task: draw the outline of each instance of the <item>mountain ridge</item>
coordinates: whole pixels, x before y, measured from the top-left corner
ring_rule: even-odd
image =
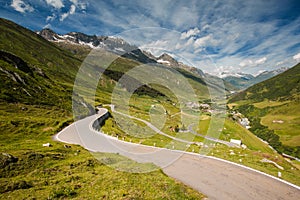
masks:
[[[222,79],[230,83],[238,89],[241,90],[248,88],[251,86],[271,78],[275,76],[284,72],[290,68],[287,67],[283,67],[281,68],[269,71],[264,71],[256,75],[249,74],[243,73],[237,72],[239,73],[228,73],[224,72],[220,75]]]
[[[300,62],[298,64],[291,68],[271,78],[256,84],[241,92],[231,98],[231,102],[237,101],[243,99],[251,100],[255,102],[262,101],[267,98],[271,100],[281,100],[294,99],[295,95],[297,96],[297,93],[300,93]]]
[[[156,63],[161,64],[167,67],[177,68],[181,68],[201,77],[205,77],[205,73],[201,69],[183,64],[183,63],[179,62],[167,53],[164,53],[157,57],[151,54],[151,52],[145,51],[140,49],[136,46],[130,44],[121,38],[105,36],[87,35],[83,33],[77,32],[73,32],[67,33],[63,35],[59,35],[52,30],[47,28],[37,32],[35,32],[49,41],[59,43],[65,42],[66,43],[70,43],[76,45],[81,45],[86,46],[93,49],[101,48],[121,56],[127,58],[135,60],[146,64],[149,63]]]

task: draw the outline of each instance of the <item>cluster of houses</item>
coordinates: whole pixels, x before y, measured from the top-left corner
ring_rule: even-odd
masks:
[[[200,110],[203,112],[207,112],[212,113],[211,106],[209,104],[196,102],[187,102],[186,104],[186,108],[187,107],[191,109]]]
[[[251,128],[250,124],[250,120],[249,122],[248,118],[240,118],[239,121],[239,123],[247,129],[250,129]]]
[[[249,119],[245,117],[242,117],[244,116],[240,113],[236,111],[231,111],[232,118],[238,122],[240,124],[247,129],[250,129],[251,128]]]

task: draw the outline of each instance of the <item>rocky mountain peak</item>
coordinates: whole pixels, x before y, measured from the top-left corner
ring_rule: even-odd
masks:
[[[157,62],[162,64],[165,65],[173,67],[179,67],[179,64],[173,57],[166,53],[163,53],[162,55],[157,58]]]
[[[103,42],[103,38],[99,38],[95,35],[90,36],[83,33],[77,32],[70,32],[63,36],[62,37],[72,42],[77,43],[83,43],[92,44],[94,47],[99,46],[100,43]]]
[[[44,29],[37,33],[47,40],[52,41],[58,40],[57,39],[57,34],[52,30],[48,28]]]

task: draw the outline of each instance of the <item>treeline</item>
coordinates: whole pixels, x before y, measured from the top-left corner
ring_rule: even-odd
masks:
[[[260,123],[261,119],[261,117],[265,115],[269,108],[261,109],[256,108],[252,105],[243,105],[238,108],[240,113],[244,114],[250,121],[251,128],[249,130],[257,136],[265,141],[269,143],[269,145],[273,147],[276,151],[282,154],[283,153],[299,158],[300,158],[300,146],[294,147],[283,145],[278,135],[274,133],[274,130],[270,130],[267,126],[265,126]]]

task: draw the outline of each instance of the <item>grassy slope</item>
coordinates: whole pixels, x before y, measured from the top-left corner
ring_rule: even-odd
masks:
[[[267,114],[261,118],[261,121],[262,125],[268,126],[269,129],[274,130],[276,134],[280,136],[280,140],[284,145],[291,146],[299,146],[300,142],[300,103],[298,102],[294,102],[292,103],[288,103],[274,108]],[[282,123],[279,123],[275,121],[280,121],[281,119]]]
[[[116,171],[98,162],[88,151],[74,145],[69,149],[64,148],[62,143],[52,141],[51,136],[72,121],[71,106],[72,84],[81,61],[69,52],[61,49],[32,32],[4,19],[0,19],[0,48],[5,51],[17,56],[26,62],[33,74],[26,73],[4,60],[0,60],[0,67],[11,74],[17,73],[24,80],[26,84],[14,81],[7,73],[1,71],[0,136],[0,152],[8,153],[18,158],[18,162],[11,160],[6,156],[1,154],[0,198],[26,199],[30,198],[45,199],[69,198],[84,199],[90,198],[123,199],[139,198],[144,199],[202,199],[202,195],[164,175],[160,170],[147,174],[134,174]],[[109,85],[102,88],[106,92],[96,91],[100,94],[98,100],[100,101],[109,97]],[[52,142],[53,147],[48,148],[42,147],[42,143]],[[21,89],[23,88],[28,91],[29,95]],[[104,79],[110,80],[106,76]]]
[[[244,108],[248,105],[249,109],[243,109],[246,115],[252,116],[253,120],[255,117],[262,125],[266,126],[269,131],[269,135],[273,130],[273,133],[279,136],[278,142],[274,143],[279,151],[299,156],[300,143],[299,120],[299,111],[300,105],[299,101],[300,93],[300,63],[285,72],[270,79],[255,85],[244,91],[232,97],[228,102],[235,103],[238,107],[243,106]],[[278,119],[284,122],[282,123],[277,123]],[[254,109],[249,107],[250,105],[254,105]],[[276,139],[274,135],[271,138]],[[260,133],[261,135],[266,133]],[[271,137],[270,135],[265,137]]]
[[[79,60],[73,58],[71,54],[46,41],[39,36],[9,21],[0,18],[1,33],[0,34],[0,49],[18,57],[27,63],[31,73],[27,73],[15,67],[14,64],[0,60],[1,66],[6,72],[1,71],[1,84],[0,82],[1,91],[0,95],[1,99],[7,102],[21,102],[29,104],[65,107],[70,110],[71,106],[70,101],[72,93],[72,88],[73,80],[80,64]],[[13,81],[12,79],[8,74],[14,74],[20,77],[25,82]]]

